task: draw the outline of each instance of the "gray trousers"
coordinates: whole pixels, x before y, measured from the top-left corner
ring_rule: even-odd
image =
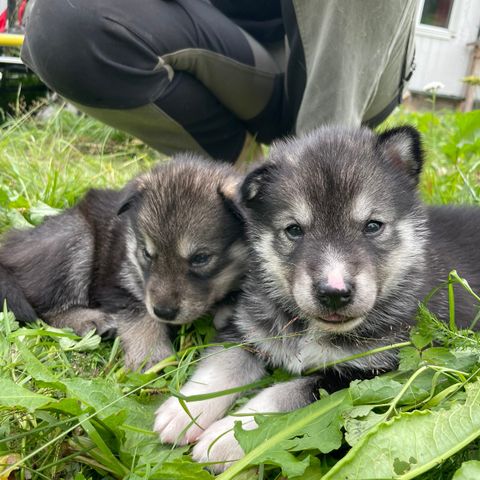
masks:
[[[159,151],[169,153],[185,150],[193,150],[215,158],[234,162],[250,134],[265,144],[288,134],[304,132],[326,123],[357,125],[364,123],[374,126],[384,119],[400,101],[402,90],[411,72],[413,61],[413,41],[416,0],[278,0],[278,9],[259,19],[256,26],[264,20],[265,28],[279,20],[283,28],[270,38],[260,38],[248,30],[247,13],[238,11],[243,2],[237,2],[234,12],[220,9],[225,2],[198,0],[143,0],[139,3],[128,0],[37,0],[31,9],[21,58],[47,85],[88,114],[114,127],[132,134]]]

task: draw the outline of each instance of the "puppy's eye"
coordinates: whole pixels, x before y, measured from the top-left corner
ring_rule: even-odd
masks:
[[[297,240],[302,237],[304,233],[301,227],[297,224],[291,224],[285,228],[285,232],[288,238],[292,240]]]
[[[213,255],[205,253],[200,253],[193,255],[189,260],[190,265],[193,267],[202,267],[207,265],[211,260],[213,256]]]
[[[369,220],[365,225],[363,229],[363,233],[367,235],[375,235],[380,233],[383,229],[384,225],[382,222],[374,220]]]
[[[148,249],[144,247],[143,246],[142,251],[144,257],[147,261],[151,261],[153,259],[153,255],[147,250]]]

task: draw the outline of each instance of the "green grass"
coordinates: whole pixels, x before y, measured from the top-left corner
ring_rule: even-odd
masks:
[[[165,360],[151,372],[143,374],[125,371],[119,342],[100,343],[97,336],[82,340],[70,333],[53,329],[42,324],[20,327],[6,311],[0,314],[0,463],[10,465],[12,479],[60,479],[208,479],[212,476],[190,460],[187,449],[161,445],[151,431],[154,410],[161,401],[184,382],[198,357],[199,346],[212,341],[214,333],[208,318],[180,330],[174,345],[183,354]],[[12,227],[38,223],[49,210],[69,207],[90,187],[119,187],[137,173],[164,158],[135,140],[91,119],[60,110],[46,122],[37,121],[31,112],[3,123],[0,141],[0,232]],[[398,428],[398,435],[409,435],[401,429],[408,410],[423,410],[425,417],[465,401],[467,391],[477,388],[480,341],[475,335],[444,331],[424,312],[422,329],[402,355],[405,368],[391,377],[382,377],[379,384],[362,384],[348,391],[348,397],[357,396],[353,406],[336,397],[347,417],[361,430],[376,415],[400,415],[390,427],[378,427],[369,440],[388,434],[388,428]],[[422,196],[428,204],[460,203],[478,205],[480,201],[480,113],[408,113],[400,110],[387,121],[388,126],[408,123],[417,126],[423,134],[428,154],[421,185]],[[289,476],[310,453],[316,455],[302,478],[318,478],[346,453],[346,448],[339,453],[321,453],[310,445],[305,452],[294,451],[283,466]],[[270,439],[277,438],[281,447],[285,430],[282,425],[300,425],[306,414],[322,423],[329,406],[325,403],[289,417],[270,419],[262,427]],[[433,467],[420,478],[448,479],[464,460],[479,459],[477,441],[458,451],[439,467]],[[258,474],[250,469],[243,478],[280,479],[278,464],[267,461]],[[244,441],[251,446],[252,464],[259,463],[255,438],[245,435]],[[444,347],[441,351],[429,348],[433,339]],[[354,417],[352,408],[363,408],[364,416]],[[416,394],[407,398],[400,392],[404,388]],[[426,364],[427,372],[414,376]],[[281,372],[274,372],[274,378],[283,378]],[[370,448],[364,437],[363,449]],[[360,395],[361,385],[368,385]],[[297,435],[306,435],[300,428]]]
[[[422,134],[426,153],[426,164],[422,175],[420,187],[424,201],[431,204],[480,204],[480,111],[475,111],[465,114],[447,111],[434,114],[430,112],[416,113],[411,113],[400,110],[390,117],[380,128],[384,128],[396,125],[409,124],[417,127]]]
[[[88,188],[120,187],[137,173],[147,168],[162,157],[141,143],[90,118],[73,114],[60,109],[47,121],[36,121],[31,112],[3,123],[0,141],[0,204],[1,210],[0,231],[23,221],[19,214],[29,220],[30,208],[45,204],[53,208],[65,208],[72,205]]]

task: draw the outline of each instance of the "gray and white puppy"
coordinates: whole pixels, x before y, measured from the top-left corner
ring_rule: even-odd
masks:
[[[454,268],[469,281],[473,289],[480,289],[480,208],[426,207],[418,200],[417,183],[424,159],[418,132],[410,127],[397,128],[378,135],[367,129],[324,127],[302,137],[277,144],[271,149],[270,159],[247,176],[242,191],[251,255],[249,273],[241,300],[236,310],[234,325],[220,334],[220,341],[233,340],[247,343],[251,347],[224,350],[219,347],[207,351],[193,377],[182,389],[183,394],[192,395],[229,389],[257,381],[265,374],[265,366],[282,367],[295,374],[364,351],[406,339],[413,324],[418,304],[431,290],[447,279],[449,271]],[[155,428],[163,442],[197,442],[192,454],[198,461],[227,462],[244,456],[231,430],[235,421],[241,420],[246,428],[256,428],[252,416],[228,416],[220,420],[237,396],[232,394],[187,404],[196,422],[180,435],[192,423],[175,398],[171,398],[158,409]],[[253,397],[238,413],[290,411],[314,400],[319,387],[332,390],[347,385],[353,378],[367,378],[396,367],[396,354],[391,351],[338,365],[334,370],[269,387]],[[472,321],[477,310],[471,297],[458,289],[455,304],[457,322],[464,327]],[[429,303],[430,308],[443,319],[447,317],[447,295],[438,295]],[[218,471],[229,465],[220,462],[214,469]]]
[[[102,335],[119,335],[126,354],[126,364],[135,369],[145,360],[149,366],[172,353],[167,326],[189,323],[208,311],[229,293],[238,288],[243,273],[246,254],[243,221],[236,210],[233,197],[241,180],[231,167],[188,155],[181,155],[167,163],[158,165],[149,172],[136,177],[121,190],[90,190],[76,206],[57,216],[48,218],[35,229],[9,232],[3,240],[0,249],[0,305],[5,300],[19,321],[31,321],[39,317],[55,327],[70,327],[81,335],[94,328]]]

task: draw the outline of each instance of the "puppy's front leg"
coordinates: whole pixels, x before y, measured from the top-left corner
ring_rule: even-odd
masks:
[[[72,328],[76,334],[83,336],[92,330],[96,330],[97,334],[108,338],[116,335],[116,323],[112,316],[98,309],[94,309],[85,307],[74,307],[60,313],[48,313],[42,316],[48,324],[57,328]]]
[[[134,370],[137,369],[145,363],[145,368],[152,366],[167,357],[173,354],[173,350],[168,332],[168,326],[151,317],[147,312],[138,318],[133,315],[116,315],[118,327],[118,332],[125,354],[125,363],[127,367]]]
[[[234,436],[233,430],[235,422],[240,421],[245,429],[255,429],[257,426],[253,414],[266,413],[288,412],[305,406],[315,400],[314,394],[319,381],[318,377],[308,377],[277,384],[264,390],[254,397],[244,406],[235,413],[238,414],[250,414],[243,416],[228,416],[214,423],[203,432],[193,450],[193,459],[199,462],[219,462],[208,467],[216,473],[223,471],[231,465],[231,463],[243,457],[244,453]]]
[[[255,356],[246,350],[239,347],[226,349],[222,347],[213,347],[206,350],[205,354],[193,376],[180,391],[184,395],[189,396],[216,392],[250,384],[264,376],[265,370],[261,361]],[[177,398],[171,397],[157,410],[154,430],[159,433],[162,442],[169,443],[184,444],[194,442],[209,425],[223,415],[241,393],[233,393],[219,396],[210,399],[186,403],[192,418],[185,412]],[[195,419],[195,424],[191,419]]]

